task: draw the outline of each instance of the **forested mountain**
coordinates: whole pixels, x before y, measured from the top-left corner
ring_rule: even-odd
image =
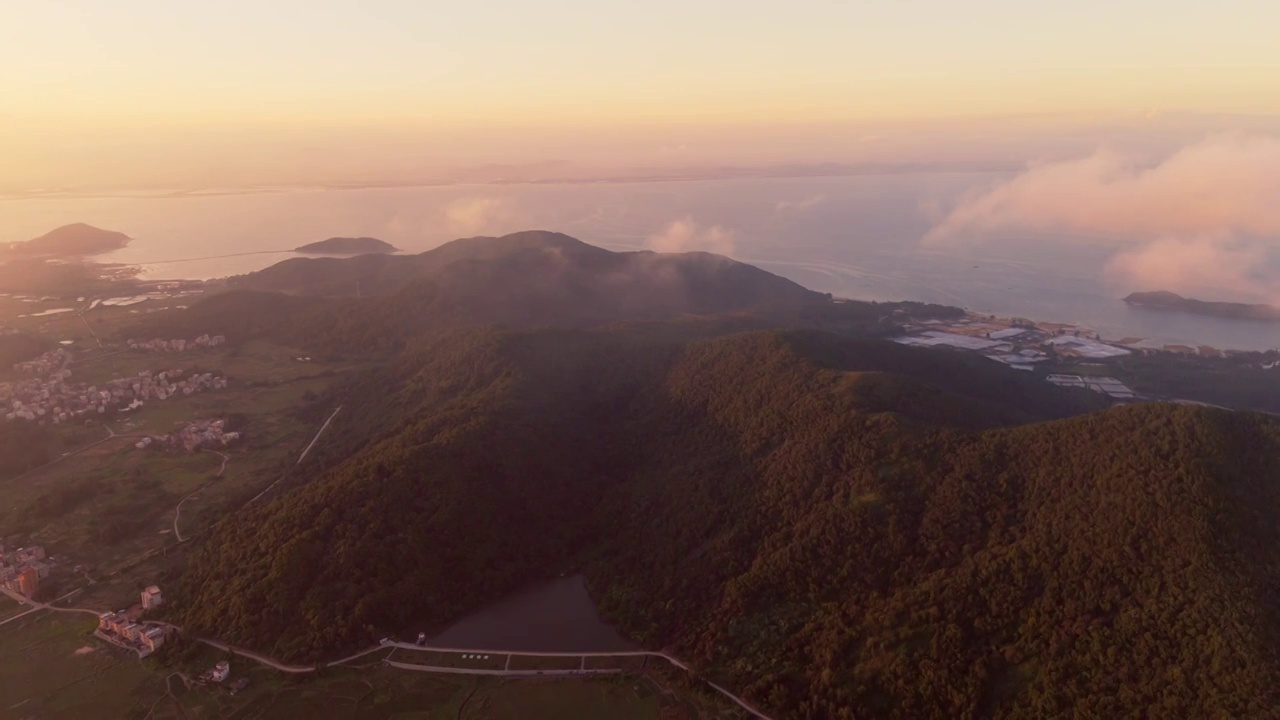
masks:
[[[199,301],[181,315],[149,317],[123,332],[129,336],[175,336],[194,328],[239,339],[265,335],[329,355],[386,355],[400,351],[412,338],[453,329],[489,325],[513,327],[582,327],[696,317],[719,325],[723,331],[797,326],[889,331],[896,313],[942,316],[959,313],[958,309],[914,304],[833,303],[830,298],[755,267],[712,254],[614,253],[553,232],[524,232],[497,238],[464,238],[418,256],[365,255],[352,258],[293,259],[235,281],[236,289]],[[354,298],[357,281],[367,294]]]
[[[566,292],[627,293],[650,291],[676,294],[666,300],[674,305],[693,293],[703,306],[738,306],[745,301],[789,302],[812,301],[821,296],[787,280],[728,258],[703,253],[663,254],[651,252],[612,252],[555,232],[529,231],[498,237],[479,237],[459,239],[418,255],[381,255],[346,258],[291,258],[259,272],[231,279],[234,287],[309,295],[391,295],[418,281],[432,279],[448,285],[446,291],[482,292],[475,282],[517,283],[506,292],[523,292],[536,286],[557,286]],[[465,304],[471,297],[458,297],[459,304]],[[462,271],[467,277],[451,278]],[[484,290],[504,291],[500,286]]]
[[[583,567],[608,616],[647,646],[668,648],[781,717],[1261,717],[1279,704],[1278,621],[1280,429],[1262,417],[1152,404],[1053,421],[1091,407],[1089,398],[1027,379],[1000,367],[954,355],[809,332],[757,332],[690,342],[649,325],[596,330],[462,331],[427,337],[385,369],[350,380],[333,400],[345,403],[317,476],[301,474],[271,503],[227,518],[197,552],[175,596],[175,609],[192,629],[289,658],[318,658],[422,621],[441,626],[488,600],[569,567]]]
[[[1124,302],[1135,306],[1233,319],[1267,321],[1280,321],[1280,308],[1272,305],[1206,301],[1183,297],[1174,293],[1165,291],[1133,293],[1124,298]]]
[[[57,228],[39,237],[27,241],[8,244],[9,253],[17,255],[43,255],[65,257],[97,255],[125,247],[131,239],[123,233],[104,230],[82,223],[74,223]]]
[[[324,240],[311,243],[295,248],[294,252],[305,254],[323,254],[346,255],[379,254],[394,253],[398,251],[394,246],[376,238],[368,237],[333,237]]]
[[[461,240],[421,256],[352,258],[340,265],[283,263],[168,320],[240,338],[267,336],[321,352],[382,358],[374,369],[348,374],[316,407],[344,406],[321,447],[264,502],[227,516],[197,547],[171,601],[183,626],[287,659],[323,659],[415,625],[443,626],[489,601],[570,568],[581,568],[606,615],[645,646],[670,650],[779,717],[1266,717],[1280,702],[1280,426],[1265,417],[1155,404],[1102,411],[1101,395],[1059,388],[972,355],[906,347],[880,340],[904,314],[943,316],[959,310],[907,304],[838,303],[769,274],[718,256],[608,252],[550,232]],[[378,288],[358,299],[339,287],[355,277]]]

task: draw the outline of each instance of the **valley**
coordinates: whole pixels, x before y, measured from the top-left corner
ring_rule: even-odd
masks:
[[[456,241],[425,254],[291,260],[230,282],[173,288],[136,303],[103,302],[119,293],[0,298],[7,363],[0,372],[15,418],[0,421],[0,538],[7,548],[40,545],[49,555],[35,599],[89,612],[33,611],[0,598],[0,683],[28,689],[0,717],[201,717],[295,717],[319,706],[367,719],[417,711],[427,717],[832,717],[841,707],[891,717],[1121,715],[1140,707],[1183,714],[1248,716],[1275,700],[1275,596],[1280,428],[1266,415],[1161,402],[1181,399],[1250,410],[1280,410],[1280,382],[1267,353],[1131,351],[1093,358],[1091,341],[1014,338],[1012,324],[937,305],[839,301],[721,256],[611,253],[550,232]],[[166,599],[145,621],[172,628],[164,645],[144,660],[92,639],[93,613],[129,607],[153,584]],[[192,680],[223,659],[250,684],[237,693]],[[1194,661],[1206,657],[1203,673],[1171,685],[1154,679]],[[1087,378],[1118,377],[1131,397],[1090,391]],[[977,342],[983,351],[912,346]],[[1081,380],[1064,388],[1046,379],[1066,374]],[[574,611],[539,620],[539,607]]]

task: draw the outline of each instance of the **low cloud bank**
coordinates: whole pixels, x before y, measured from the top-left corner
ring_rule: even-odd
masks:
[[[700,251],[732,256],[735,242],[734,232],[718,225],[703,227],[688,216],[668,224],[663,231],[648,238],[646,244],[649,249],[659,252],[674,253]]]
[[[1280,247],[1280,139],[1269,136],[1215,136],[1184,148],[1153,165],[1140,165],[1112,152],[1100,151],[1086,158],[1038,165],[1000,186],[967,196],[925,235],[924,243],[932,246],[978,242],[1019,233],[1055,233],[1136,241],[1140,244],[1113,257],[1106,270],[1113,282],[1135,290],[1165,289],[1183,293],[1218,294],[1280,302],[1275,269],[1269,265],[1269,253]]]
[[[510,231],[510,225],[513,218],[513,211],[504,200],[491,197],[471,197],[453,201],[444,208],[444,218],[446,227],[454,234],[461,236],[469,236],[500,233]]]

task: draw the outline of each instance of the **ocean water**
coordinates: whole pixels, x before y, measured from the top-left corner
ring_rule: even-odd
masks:
[[[0,241],[23,240],[70,222],[85,222],[133,236],[130,246],[99,259],[142,266],[145,278],[211,278],[251,272],[292,256],[290,248],[332,236],[374,235],[409,252],[421,252],[458,237],[533,229],[557,230],[611,249],[669,248],[714,250],[760,266],[816,290],[854,299],[928,301],[960,306],[977,312],[1079,324],[1098,331],[1107,339],[1144,338],[1147,345],[1181,344],[1240,349],[1268,349],[1280,346],[1280,324],[1228,320],[1131,308],[1119,299],[1131,292],[1161,288],[1119,287],[1104,273],[1109,260],[1126,245],[1123,241],[1046,235],[1002,239],[996,242],[934,248],[920,241],[940,212],[964,194],[997,184],[1009,176],[1001,173],[904,173],[827,178],[705,180],[676,182],[519,184],[339,190],[316,188],[135,197],[101,197],[0,200]]]

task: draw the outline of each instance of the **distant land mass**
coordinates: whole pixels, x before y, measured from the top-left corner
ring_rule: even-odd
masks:
[[[7,247],[11,254],[30,256],[35,255],[64,256],[87,256],[101,254],[122,248],[128,245],[131,238],[123,233],[105,230],[82,223],[75,223],[60,227],[41,236],[25,242],[11,243]]]
[[[1224,318],[1269,321],[1280,321],[1280,308],[1271,305],[1205,301],[1183,297],[1174,293],[1165,291],[1132,293],[1123,300],[1132,305],[1157,309],[1177,311]]]
[[[325,240],[312,243],[296,248],[293,252],[316,254],[334,254],[347,255],[370,254],[388,254],[398,252],[397,248],[388,243],[372,237],[334,237]]]

